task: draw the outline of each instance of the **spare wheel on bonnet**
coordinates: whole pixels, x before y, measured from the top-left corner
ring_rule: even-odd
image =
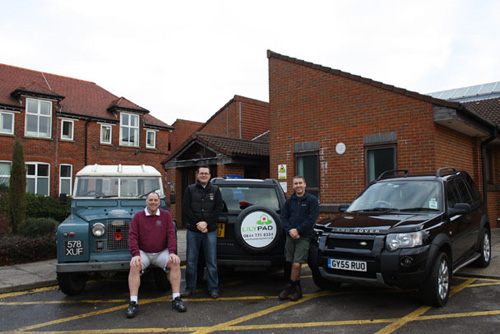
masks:
[[[253,253],[262,253],[271,250],[279,241],[283,236],[282,226],[279,217],[276,212],[264,206],[256,205],[252,205],[239,213],[235,226],[235,231],[236,237],[242,248]]]

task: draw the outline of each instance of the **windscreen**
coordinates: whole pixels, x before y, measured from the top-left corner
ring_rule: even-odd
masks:
[[[416,211],[439,211],[443,210],[442,195],[442,189],[440,183],[431,181],[403,181],[399,182],[381,182],[373,184],[366,189],[350,206],[347,211],[349,212],[358,211],[385,210]]]
[[[118,197],[123,198],[132,198],[145,197],[150,192],[155,191],[159,193],[161,197],[163,195],[160,178],[156,177],[143,178],[133,177],[79,177],[76,182],[75,197],[104,198]]]

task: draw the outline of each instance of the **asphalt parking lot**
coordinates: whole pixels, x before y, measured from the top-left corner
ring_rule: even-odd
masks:
[[[453,280],[452,296],[444,308],[433,308],[421,304],[416,291],[407,291],[344,285],[338,291],[326,291],[318,289],[314,284],[308,268],[305,268],[302,280],[304,298],[296,302],[278,300],[277,295],[283,284],[282,273],[226,273],[221,279],[221,299],[211,300],[201,286],[195,296],[184,300],[188,310],[185,314],[172,311],[170,292],[159,292],[152,281],[144,281],[141,286],[139,315],[133,319],[125,319],[128,295],[126,276],[90,281],[82,295],[67,297],[56,287],[52,287],[0,294],[0,310],[2,316],[0,333],[235,333],[303,333],[305,329],[320,333],[419,333],[423,332],[488,333],[497,333],[500,322],[500,279],[493,279],[456,276]]]

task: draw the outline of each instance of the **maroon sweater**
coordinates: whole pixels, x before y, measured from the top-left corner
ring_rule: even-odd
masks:
[[[137,212],[132,219],[129,231],[128,242],[130,252],[132,256],[140,256],[140,250],[149,253],[158,253],[168,248],[170,254],[176,254],[177,244],[176,235],[171,214],[167,211],[159,208],[160,216],[154,215],[147,216],[144,210]]]

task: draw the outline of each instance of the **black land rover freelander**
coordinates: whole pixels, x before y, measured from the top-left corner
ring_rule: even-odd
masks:
[[[435,175],[419,176],[409,174],[408,170],[389,171],[384,173],[364,190],[345,211],[317,223],[315,227],[318,233],[317,243],[313,244],[310,251],[310,264],[315,284],[322,288],[334,288],[345,282],[365,284],[377,284],[402,288],[419,287],[424,302],[431,305],[444,306],[449,297],[451,274],[472,262],[483,268],[489,265],[491,256],[490,233],[490,224],[485,204],[480,193],[468,173],[449,167],[438,169]]]

